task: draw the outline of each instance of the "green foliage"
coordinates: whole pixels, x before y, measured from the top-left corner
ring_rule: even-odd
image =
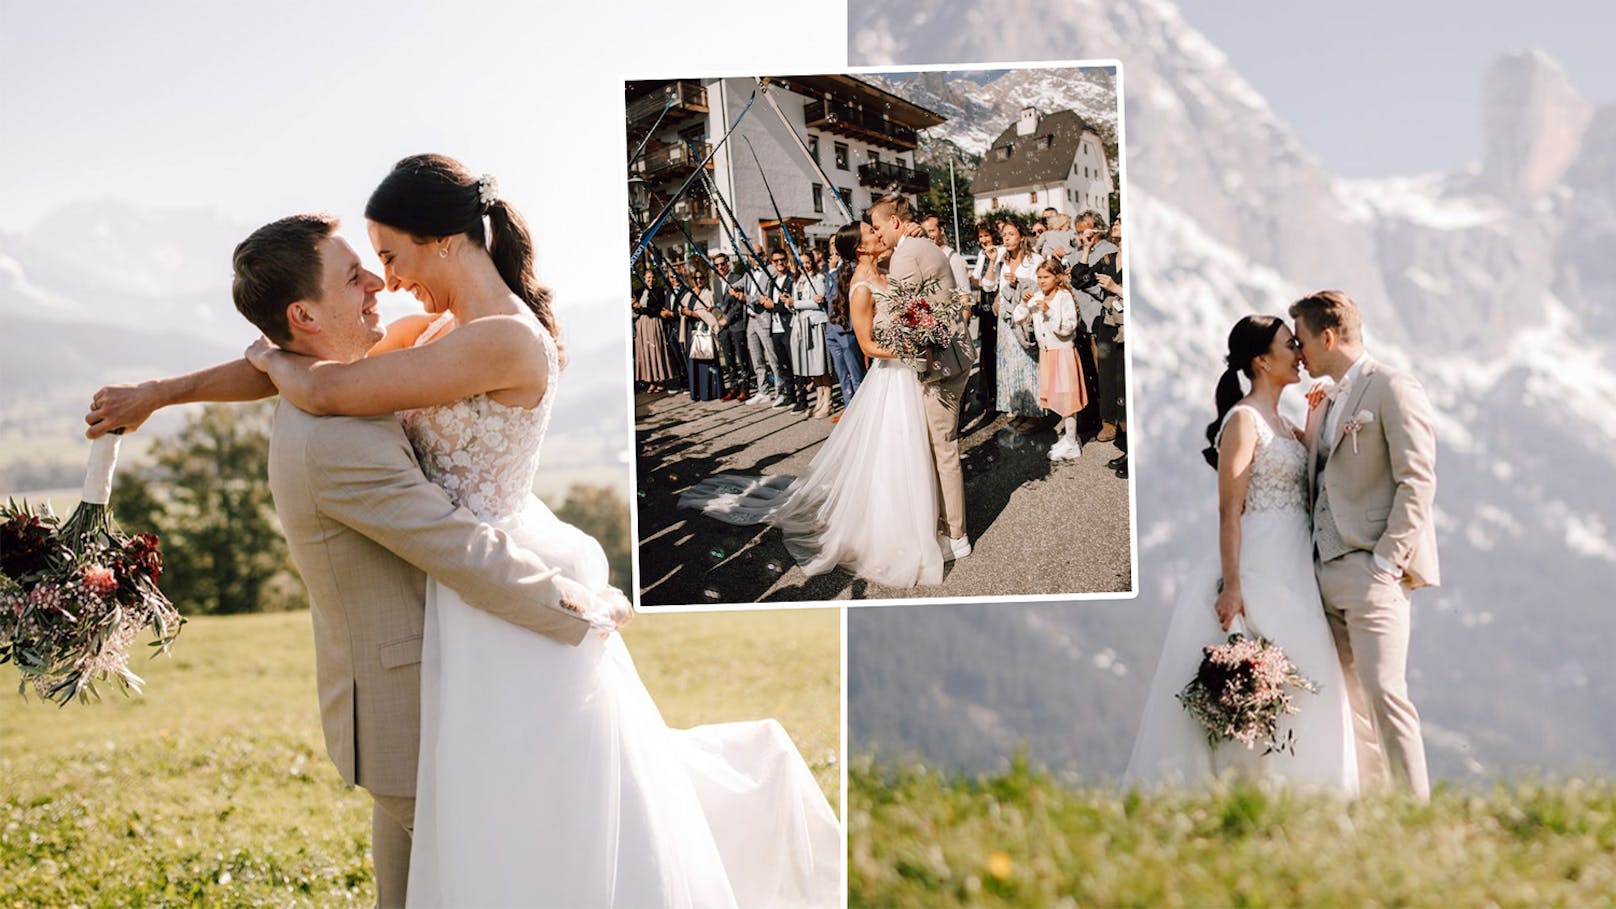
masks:
[[[149,453],[154,467],[142,472],[123,470],[116,483],[111,504],[121,526],[131,533],[149,531],[160,534],[165,563],[161,587],[184,614],[228,614],[291,609],[304,603],[274,511],[268,480],[268,448],[272,411],[268,403],[210,405],[191,418],[176,436],[154,440]]]
[[[630,545],[630,505],[627,497],[611,486],[592,484],[575,484],[568,489],[566,499],[554,513],[562,520],[575,526],[598,541],[605,551],[610,568],[610,583],[621,590],[631,590],[632,564]]]
[[[307,616],[282,614],[196,618],[176,644],[173,658],[138,662],[136,668],[148,681],[145,696],[63,708],[0,696],[0,907],[71,906],[369,906],[375,899],[370,856],[370,797],[343,785],[325,752],[315,699],[314,662]],[[672,726],[773,716],[781,720],[834,802],[839,772],[839,618],[831,609],[770,613],[641,616],[624,634],[649,689]]]
[[[929,191],[918,199],[921,215],[935,214],[939,217],[944,230],[951,238],[956,249],[968,252],[975,249],[974,197],[971,191],[971,171],[956,163],[953,190],[951,194],[949,167],[945,159],[940,166],[924,162],[917,162],[917,169],[930,175],[931,181]],[[956,207],[958,212],[960,237],[954,237],[954,218]]]
[[[863,759],[849,773],[850,906],[1302,906],[1463,906],[1616,905],[1616,784],[1608,780],[1499,784],[1489,793],[1439,787],[1429,805],[1388,794],[1346,803],[1336,798],[1262,788],[1248,781],[1225,781],[1209,792],[1148,794],[1066,786],[1018,757],[1008,774],[981,778],[943,775],[921,766],[892,769]]]

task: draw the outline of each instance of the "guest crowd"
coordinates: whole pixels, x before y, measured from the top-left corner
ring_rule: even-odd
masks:
[[[977,223],[978,252],[972,265],[952,247],[937,215],[922,218],[921,227],[949,256],[957,285],[976,294],[969,325],[980,356],[966,399],[985,422],[1008,414],[1010,430],[1027,437],[1057,426],[1061,438],[1050,451],[1052,461],[1080,457],[1083,437],[1114,444],[1122,453],[1107,464],[1120,478],[1128,476],[1124,372],[1125,304],[1120,257],[1122,225],[1090,210],[1073,217],[1051,208],[1030,223],[1011,216]],[[837,293],[838,251],[804,243],[766,253],[756,245],[743,258],[720,252],[676,263],[659,256],[636,277],[633,301],[636,387],[647,393],[687,392],[691,400],[757,403],[835,422],[856,394],[867,365],[849,323],[845,294]]]

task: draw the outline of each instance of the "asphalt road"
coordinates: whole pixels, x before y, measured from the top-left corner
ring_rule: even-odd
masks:
[[[897,590],[873,584],[840,569],[812,578],[805,576],[786,552],[779,532],[766,526],[737,527],[675,505],[680,491],[703,478],[720,473],[797,475],[804,471],[834,424],[763,404],[728,402],[693,402],[682,392],[675,394],[639,394],[636,399],[637,490],[641,604],[648,606],[881,599],[906,601],[936,597],[1005,597],[1129,592],[1131,580],[1129,483],[1104,465],[1119,453],[1114,443],[1087,442],[1080,460],[1050,462],[1046,453],[1057,437],[1052,429],[1023,438],[1007,427],[1008,417],[985,424],[980,413],[967,409],[962,442],[968,533],[975,548],[971,556],[946,566],[941,585]]]

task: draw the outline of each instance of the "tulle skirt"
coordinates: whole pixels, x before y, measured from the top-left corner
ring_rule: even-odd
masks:
[[[579,647],[566,646],[470,607],[451,589],[430,583],[422,665],[421,751],[408,897],[411,906],[686,907],[839,906],[842,863],[838,822],[811,772],[779,724],[768,720],[669,730],[643,684],[620,635],[591,632]],[[606,558],[594,539],[558,520],[534,498],[527,513],[499,524],[570,576],[593,588],[607,584]]]
[[[1073,416],[1086,406],[1088,398],[1078,359],[1073,348],[1040,349],[1038,368],[1040,405],[1061,417]]]
[[[840,567],[885,586],[903,588],[941,583],[944,560],[937,541],[936,478],[923,404],[925,392],[913,369],[893,359],[878,359],[871,367],[853,400],[801,477],[719,475],[703,481],[681,495],[679,506],[699,509],[720,520],[741,525],[768,522],[782,529],[786,549],[810,577]]]
[[[1175,697],[1196,673],[1205,646],[1228,640],[1216,619],[1215,605],[1220,566],[1216,557],[1204,563],[1186,586],[1172,616],[1126,774],[1127,782],[1149,786],[1196,786],[1230,770],[1305,788],[1356,794],[1358,777],[1350,709],[1340,663],[1319,595],[1312,559],[1312,539],[1308,515],[1298,512],[1254,512],[1242,516],[1240,575],[1247,630],[1280,646],[1299,670],[1320,688],[1316,693],[1294,692],[1299,712],[1281,720],[1280,736],[1288,729],[1295,734],[1295,754],[1280,752],[1266,754],[1229,741],[1211,748],[1201,727]]]

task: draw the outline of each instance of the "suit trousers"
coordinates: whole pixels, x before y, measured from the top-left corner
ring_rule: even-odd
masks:
[[[938,501],[942,505],[938,528],[954,540],[966,535],[965,503],[958,437],[961,400],[969,377],[968,372],[928,386],[924,400],[924,405],[936,470]]]
[[[757,394],[762,395],[769,386],[768,377],[771,371],[776,375],[776,390],[780,390],[778,361],[771,335],[770,318],[752,318],[748,321],[746,335],[751,364],[757,379]]]
[[[1339,656],[1353,714],[1361,779],[1366,789],[1388,774],[1422,800],[1429,799],[1429,784],[1418,713],[1407,694],[1406,669],[1411,627],[1409,595],[1401,583],[1376,572],[1371,552],[1353,549],[1342,556],[1316,564],[1321,596]]]
[[[373,838],[372,849],[377,891],[377,906],[387,909],[404,907],[408,879],[415,804],[414,797],[386,796],[372,793],[373,805]]]

